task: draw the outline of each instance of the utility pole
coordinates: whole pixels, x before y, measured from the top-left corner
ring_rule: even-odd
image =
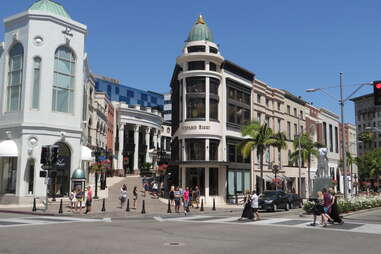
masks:
[[[344,187],[344,198],[347,199],[347,194],[348,190],[347,181],[346,162],[345,146],[344,133],[344,109],[343,90],[343,74],[344,73],[340,72],[340,101],[339,101],[341,113],[341,128],[342,154],[342,167],[343,171]]]
[[[301,151],[301,136],[300,119],[301,115],[299,115],[298,120],[298,154],[298,194],[300,198],[301,196],[301,166],[302,162]]]

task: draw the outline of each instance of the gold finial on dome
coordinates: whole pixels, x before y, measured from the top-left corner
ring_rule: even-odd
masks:
[[[196,24],[206,24],[206,23],[202,15],[200,14],[196,22]]]

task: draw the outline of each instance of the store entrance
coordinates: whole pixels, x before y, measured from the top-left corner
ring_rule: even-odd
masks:
[[[200,189],[201,195],[205,195],[205,169],[203,168],[186,168],[186,186],[184,187],[188,187],[191,189],[189,190],[194,190],[197,185]]]

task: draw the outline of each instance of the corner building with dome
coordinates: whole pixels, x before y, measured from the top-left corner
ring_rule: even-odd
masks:
[[[201,14],[191,29],[181,54],[177,59],[171,82],[172,114],[172,159],[171,172],[173,183],[183,188],[188,187],[192,189],[199,186],[204,202],[211,204],[214,198],[217,203],[234,202],[235,194],[242,194],[252,189],[252,179],[250,158],[244,159],[241,155],[239,145],[243,139],[240,133],[241,127],[251,120],[252,91],[255,78],[255,74],[224,58],[221,53],[218,45],[215,41],[212,33]]]

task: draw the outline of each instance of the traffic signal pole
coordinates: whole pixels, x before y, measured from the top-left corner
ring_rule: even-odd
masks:
[[[344,130],[345,132],[344,123],[344,109],[343,90],[343,82],[342,80],[343,74],[344,73],[340,72],[340,101],[339,101],[341,113],[341,129],[342,157],[343,164],[342,165],[343,172],[344,188],[344,198],[347,199],[348,191],[348,187],[347,183],[348,183],[346,168],[346,153],[345,149]]]

